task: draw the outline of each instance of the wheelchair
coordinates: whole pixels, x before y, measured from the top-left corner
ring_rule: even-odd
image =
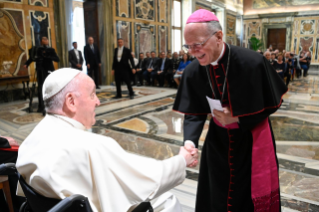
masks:
[[[58,199],[50,198],[43,196],[38,193],[30,186],[26,183],[24,179],[17,170],[14,163],[0,164],[0,175],[17,175],[19,182],[27,200],[21,206],[19,212],[93,212],[89,202],[88,198],[82,195],[75,194],[62,200]],[[153,212],[153,208],[149,202],[143,202],[135,208],[132,212]]]

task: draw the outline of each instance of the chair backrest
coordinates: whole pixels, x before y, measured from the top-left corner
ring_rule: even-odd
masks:
[[[88,212],[93,212],[93,211],[88,200],[88,198],[81,195],[76,194],[66,198],[61,201],[51,209],[47,212]]]
[[[46,197],[36,192],[32,187],[27,184],[22,176],[17,172],[19,182],[24,193],[27,199],[27,201],[33,212],[41,212],[50,210],[53,207],[61,201],[60,199],[55,199]]]

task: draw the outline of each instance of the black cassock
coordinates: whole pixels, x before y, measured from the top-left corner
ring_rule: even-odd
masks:
[[[225,49],[224,54],[218,62],[217,66],[201,66],[196,59],[185,69],[175,101],[173,110],[185,114],[184,125],[184,141],[192,140],[198,148],[198,141],[208,114],[211,113],[206,97],[222,100],[223,106],[229,106],[232,116],[239,118],[239,123],[223,126],[215,119],[211,119],[208,132],[202,150],[196,205],[196,212],[210,211],[219,212],[280,211],[280,202],[278,172],[278,163],[275,152],[275,142],[268,117],[278,109],[282,102],[282,97],[287,90],[287,88],[274,69],[263,56],[253,51],[243,48],[224,44]]]

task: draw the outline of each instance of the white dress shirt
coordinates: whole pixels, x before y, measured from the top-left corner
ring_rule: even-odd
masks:
[[[119,63],[122,57],[123,51],[124,46],[120,47],[118,47],[117,54],[117,59]]]

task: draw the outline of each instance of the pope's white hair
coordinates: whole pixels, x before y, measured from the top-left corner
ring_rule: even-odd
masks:
[[[50,98],[44,101],[45,109],[48,112],[54,113],[58,113],[62,111],[63,105],[65,101],[65,98],[68,93],[72,93],[76,95],[76,96],[80,96],[81,95],[79,91],[80,86],[80,82],[84,79],[80,76],[84,74],[82,72],[75,77],[63,88],[56,94]]]

